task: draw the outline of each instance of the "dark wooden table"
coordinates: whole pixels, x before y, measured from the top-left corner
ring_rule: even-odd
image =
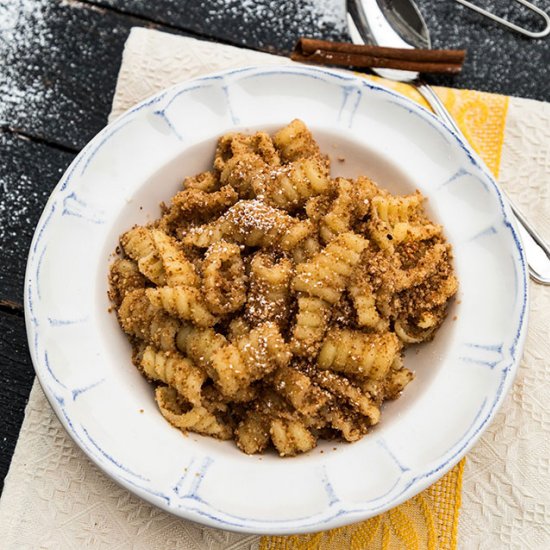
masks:
[[[286,55],[299,36],[346,40],[344,0],[0,0],[0,415],[0,478],[3,484],[15,446],[34,374],[27,347],[22,300],[26,259],[35,224],[49,195],[62,173],[79,151],[106,124],[125,40],[134,25]],[[550,39],[529,40],[499,27],[450,0],[417,0],[431,31],[434,47],[464,47],[468,49],[468,58],[463,73],[455,78],[435,78],[430,82],[550,101]],[[501,0],[483,2],[516,21],[533,28],[541,23],[519,6],[508,6]],[[550,0],[533,0],[540,7],[550,9]]]

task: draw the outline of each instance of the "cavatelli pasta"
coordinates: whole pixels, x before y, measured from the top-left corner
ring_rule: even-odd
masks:
[[[279,243],[281,250],[291,256],[295,264],[302,263],[308,260],[320,250],[320,246],[316,226],[309,220],[302,220],[290,225],[286,232],[282,237]]]
[[[327,394],[314,384],[308,376],[296,369],[289,366],[283,366],[278,368],[274,374],[273,383],[275,390],[291,404],[300,413],[306,416],[313,415],[322,407],[327,403],[328,398]]]
[[[175,350],[175,338],[180,326],[180,322],[161,310],[152,305],[146,295],[145,289],[137,289],[127,293],[124,297],[118,310],[118,318],[121,326],[127,334],[154,345],[159,348],[166,351],[171,350]]]
[[[133,346],[132,361],[143,375],[156,384],[155,397],[162,416],[178,429],[233,440],[241,451],[252,455],[273,447],[282,457],[310,451],[320,438],[357,441],[379,422],[382,403],[397,398],[415,375],[404,366],[403,347],[432,339],[446,316],[448,304],[459,288],[452,265],[452,251],[439,226],[427,217],[420,192],[396,197],[366,177],[330,178],[330,164],[304,123],[296,119],[270,137],[266,132],[225,134],[218,139],[213,169],[184,179],[182,188],[161,211],[162,217],[143,226],[135,226],[121,236],[121,256],[111,265],[109,295],[121,326]]]
[[[121,236],[120,242],[126,255],[137,262],[139,271],[155,284],[163,286],[166,282],[166,278],[164,268],[152,238],[150,229],[140,226],[136,226]]]
[[[226,214],[208,226],[200,226],[189,233],[184,239],[184,243],[206,248],[223,239],[239,244],[256,247],[265,247],[274,246],[295,222],[294,218],[270,206],[259,200],[242,200],[228,210]]]
[[[235,244],[224,241],[219,241],[209,247],[204,257],[202,269],[203,273],[202,280],[202,288],[207,307],[213,314],[227,314],[239,310],[246,300],[247,294],[247,284],[245,270],[239,247]]]
[[[280,158],[271,138],[266,132],[258,132],[252,135],[247,135],[240,133],[230,133],[223,136],[218,140],[214,162],[214,167],[220,172],[222,172],[229,159],[249,154],[254,154],[258,156],[268,165],[275,166],[280,164]]]
[[[357,324],[361,327],[365,327],[380,332],[386,331],[389,327],[389,323],[387,319],[383,319],[377,309],[376,302],[376,296],[373,291],[370,283],[367,279],[364,273],[361,271],[354,275],[348,289],[354,306],[357,318]]]
[[[307,428],[302,421],[298,420],[276,418],[271,421],[270,430],[271,439],[276,449],[281,456],[292,456],[309,451],[316,446],[317,440]]]
[[[371,236],[381,249],[391,248],[407,239],[418,240],[425,240],[440,235],[441,227],[424,221],[416,222],[423,199],[422,195],[418,192],[407,196],[395,196],[387,195],[374,197],[371,201],[371,220],[369,225]]]
[[[244,418],[239,424],[235,430],[235,440],[238,447],[247,454],[254,454],[263,452],[269,444],[270,440],[270,420],[268,416],[259,412],[253,411],[249,411]]]
[[[220,185],[219,176],[215,171],[205,171],[194,176],[186,177],[183,182],[184,189],[197,189],[209,193],[219,190]]]
[[[379,334],[370,334],[352,330],[345,330],[331,329],[324,340],[318,357],[317,364],[320,369],[325,369],[365,378],[380,379],[385,377],[401,348],[399,340],[395,334],[390,332]]]
[[[212,191],[207,191],[193,187],[187,188],[177,194],[172,198],[169,210],[169,215],[172,219],[172,224],[185,221],[189,222],[202,221],[216,218],[222,214],[230,207],[237,202],[239,197],[235,190],[229,185],[225,185],[218,190]]]
[[[354,184],[350,181],[343,178],[337,178],[335,181],[337,195],[333,201],[328,212],[320,221],[320,235],[323,241],[327,243],[331,241],[340,234],[349,231],[353,222],[356,199],[354,191]]]
[[[140,366],[147,377],[153,380],[162,382],[176,389],[185,400],[194,405],[201,405],[201,388],[206,379],[206,373],[195,365],[188,359],[174,351],[162,351],[149,346],[144,351],[141,359]]]
[[[200,280],[197,274],[193,263],[188,260],[182,250],[176,244],[173,239],[163,232],[153,228],[151,235],[154,245],[161,260],[164,269],[166,284],[171,287],[180,286],[197,286]]]
[[[144,288],[146,284],[146,279],[139,270],[136,262],[125,258],[118,258],[112,265],[110,269],[109,280],[110,285],[109,296],[111,300],[116,306],[120,306],[121,303],[126,294],[137,289]]]
[[[280,326],[286,325],[290,314],[290,283],[293,271],[292,261],[284,258],[277,262],[270,255],[263,253],[258,253],[253,258],[250,265],[250,287],[245,310],[245,318],[254,326],[266,321],[274,321]]]
[[[304,296],[299,296],[297,303],[298,306],[296,316],[296,320],[292,334],[291,347],[293,353],[298,356],[310,356],[316,354],[326,331],[330,319],[331,311],[330,304],[320,298]]]
[[[176,286],[174,287],[164,286],[155,288],[147,288],[146,293],[147,297],[154,306],[184,321],[191,321],[199,326],[205,327],[212,326],[217,322],[217,318],[210,312],[199,289],[189,286]]]
[[[234,317],[230,322],[228,326],[228,339],[232,342],[241,337],[249,333],[251,328],[247,320],[243,317]]]
[[[322,299],[331,304],[337,303],[355,266],[359,263],[363,251],[368,245],[368,241],[364,238],[351,232],[347,232],[340,235],[329,243],[326,247],[309,261],[296,266],[296,275],[293,280],[293,287],[295,291],[303,292]]]
[[[369,418],[351,410],[343,408],[337,408],[329,411],[326,416],[328,422],[333,429],[338,431],[344,440],[350,442],[356,441],[363,437],[368,431],[371,426]]]
[[[224,395],[231,396],[250,385],[254,381],[264,377],[274,371],[278,367],[286,365],[290,360],[290,353],[276,325],[268,322],[263,324],[252,330],[249,334],[238,339],[234,342],[219,349],[212,355],[212,367],[214,371],[214,380]]]
[[[338,303],[355,266],[359,263],[363,250],[367,247],[368,243],[365,239],[349,231],[337,237],[309,261],[296,265],[296,274],[293,280],[293,289],[303,294],[298,299],[298,309],[291,344],[293,353],[300,356],[315,354],[327,328],[331,310],[330,306]]]
[[[321,387],[332,393],[335,397],[343,399],[348,402],[349,406],[360,414],[367,417],[372,425],[377,424],[380,418],[380,409],[367,393],[362,393],[358,387],[354,385],[346,378],[328,371],[319,371],[315,369],[309,369],[308,374],[315,383]]]
[[[178,394],[174,388],[164,386],[156,388],[155,395],[156,401],[163,416],[175,427],[185,432],[191,431],[207,435],[221,439],[230,439],[232,435],[232,431],[230,426],[222,421],[202,406],[189,406],[179,398]]]
[[[210,328],[201,328],[188,324],[184,324],[179,330],[176,337],[176,343],[179,350],[212,376],[212,358],[215,352],[228,344],[227,340],[221,333],[216,333],[214,329]]]
[[[282,158],[286,161],[294,161],[298,159],[316,156],[320,155],[320,151],[318,145],[306,125],[300,119],[294,119],[291,123],[276,132],[273,138],[273,142],[281,154]]]
[[[255,194],[271,205],[286,210],[294,210],[304,205],[310,197],[328,192],[330,188],[329,166],[325,158],[318,156],[299,159],[287,165],[270,170],[264,177],[253,180],[252,184]]]
[[[391,370],[384,382],[384,398],[392,400],[397,399],[403,390],[414,378],[414,373],[405,367]]]
[[[219,140],[214,163],[220,174],[220,178],[223,184],[230,185],[238,194],[241,199],[253,199],[256,195],[256,187],[259,181],[263,180],[269,169],[280,165],[280,158],[268,134],[261,131],[251,136],[240,134],[234,134],[223,137]]]

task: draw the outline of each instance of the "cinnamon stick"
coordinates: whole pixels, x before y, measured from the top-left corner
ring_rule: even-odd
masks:
[[[363,68],[371,67],[395,69],[427,73],[441,73],[456,74],[461,70],[465,57],[465,50],[429,50],[394,48],[334,42],[304,38],[300,38],[291,56],[292,60],[319,64]]]

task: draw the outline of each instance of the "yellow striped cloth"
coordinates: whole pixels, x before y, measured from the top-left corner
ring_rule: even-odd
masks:
[[[447,550],[457,548],[457,532],[461,495],[462,475],[465,459],[433,485],[415,497],[388,512],[360,523],[328,531],[306,535],[261,537],[260,550]],[[508,103],[508,97],[474,91],[438,88],[437,92],[475,150],[483,159],[494,175],[498,176]],[[426,106],[418,92],[409,85],[372,78]]]

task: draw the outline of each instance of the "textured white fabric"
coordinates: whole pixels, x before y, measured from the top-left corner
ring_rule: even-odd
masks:
[[[550,287],[531,284],[529,326],[524,354],[516,381],[502,408],[479,442],[468,455],[463,479],[462,506],[459,522],[459,548],[487,550],[504,549],[550,549]],[[500,183],[528,219],[533,221],[546,240],[550,240],[550,104],[530,100],[510,98],[500,169]]]
[[[39,386],[34,383],[21,432],[0,504],[0,547],[5,550],[48,548],[63,550],[72,548],[115,549],[256,549],[260,537],[239,535],[204,527],[178,519],[154,508],[128,493],[103,475],[80,451],[65,432],[50,408]],[[459,548],[550,548],[550,410],[546,396],[550,394],[550,376],[547,368],[550,355],[550,289],[532,286],[531,317],[526,352],[517,381],[496,420],[470,454],[466,469],[459,535]],[[142,29],[134,29],[127,42],[113,105],[112,118],[156,91],[186,79],[226,68],[249,65],[290,63],[283,58]],[[537,222],[546,237],[550,239],[550,105],[512,98],[509,110],[500,179],[529,217]]]

